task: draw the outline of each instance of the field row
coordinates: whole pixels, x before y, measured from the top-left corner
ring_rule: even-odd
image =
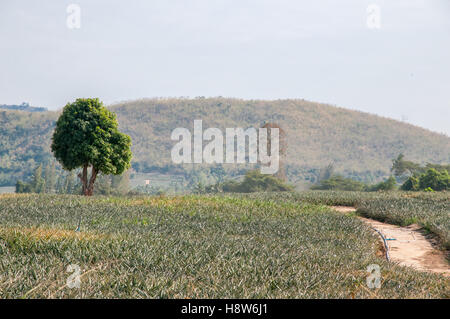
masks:
[[[316,204],[344,206],[353,206],[357,208],[357,213],[366,217],[397,225],[404,226],[412,224],[418,224],[431,233],[437,236],[444,249],[450,249],[450,192],[437,192],[433,193],[419,192],[361,192],[339,191],[308,191],[308,192],[265,194],[257,194],[245,195],[251,198],[263,198],[283,202],[287,201],[296,202],[306,202]]]
[[[379,240],[366,225],[357,219],[334,212],[325,206],[298,200],[275,201],[269,198],[240,198],[225,196],[140,197],[91,197],[52,195],[1,195],[0,200],[0,298],[280,298],[436,298],[449,297],[448,280],[438,275],[422,273],[386,262],[379,253]],[[381,272],[381,289],[371,289],[367,284],[367,266],[379,265]],[[80,281],[80,288],[74,287],[72,280],[78,273]],[[75,231],[81,219],[81,232]]]

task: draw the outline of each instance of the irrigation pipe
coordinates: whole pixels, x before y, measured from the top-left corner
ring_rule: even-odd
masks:
[[[374,230],[379,234],[383,241],[385,249],[385,255],[387,260],[390,261],[389,248],[388,243],[387,245],[387,240],[383,234],[377,229],[373,227],[370,227]],[[353,210],[356,211],[357,211],[357,209],[356,207],[352,207]],[[334,209],[339,208],[339,206],[333,206]],[[395,239],[391,239],[389,240],[393,240]],[[338,210],[339,212],[339,209]]]
[[[383,244],[384,243],[386,259],[389,261],[390,261],[389,251],[389,247],[386,240],[385,236],[377,229],[372,227],[372,229],[373,229],[380,235],[383,240]]]
[[[80,215],[77,230],[76,228],[75,232],[80,232],[81,229],[80,229],[82,217],[81,218],[81,213]]]

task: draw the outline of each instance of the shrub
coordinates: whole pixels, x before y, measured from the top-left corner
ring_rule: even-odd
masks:
[[[382,182],[379,183],[369,188],[369,191],[388,191],[395,190],[396,188],[396,179],[392,176],[390,176],[386,181]]]
[[[219,192],[247,193],[256,192],[270,192],[291,191],[294,189],[291,186],[286,184],[281,180],[271,175],[262,174],[257,170],[253,170],[246,173],[244,180],[241,182],[231,181],[227,181],[223,183],[219,184],[211,185],[206,188],[206,192],[212,193]]]
[[[429,187],[433,189],[434,190],[439,191],[446,190],[450,188],[450,177],[447,171],[445,170],[441,172],[440,172],[433,168],[429,168],[427,172],[420,177],[419,186],[422,190]]]
[[[400,189],[406,191],[415,191],[419,190],[419,178],[415,176],[410,176],[401,187]]]
[[[365,189],[365,184],[361,182],[348,178],[345,178],[340,175],[335,175],[330,178],[325,180],[320,181],[319,184],[312,186],[311,189],[316,190],[335,190],[356,191],[360,191]]]
[[[402,185],[401,190],[425,190],[430,189],[436,191],[441,191],[450,189],[450,177],[447,170],[438,171],[434,168],[429,168],[426,172],[418,177],[412,176]]]

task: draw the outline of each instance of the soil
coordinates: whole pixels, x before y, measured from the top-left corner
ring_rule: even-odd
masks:
[[[373,228],[381,232],[387,240],[388,249],[391,261],[403,266],[413,267],[417,270],[438,273],[450,278],[450,266],[446,259],[444,252],[435,248],[432,240],[427,237],[421,227],[415,224],[404,227],[393,225],[362,217],[357,217]],[[347,213],[354,212],[357,210],[353,207],[341,206],[332,206],[332,208],[340,212]]]

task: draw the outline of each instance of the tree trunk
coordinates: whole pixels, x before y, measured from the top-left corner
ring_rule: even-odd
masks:
[[[88,165],[84,165],[82,173],[78,174],[79,179],[80,178],[82,186],[82,194],[86,196],[91,196],[93,195],[94,185],[98,172],[98,171],[93,165],[90,179],[88,180]]]
[[[87,174],[88,166],[87,164],[83,166],[83,168],[82,173],[79,173],[78,176],[80,179],[82,186],[82,193],[83,195],[87,195]]]
[[[91,175],[87,189],[87,196],[92,196],[93,194],[94,189],[94,185],[98,172],[98,171],[93,165]]]

